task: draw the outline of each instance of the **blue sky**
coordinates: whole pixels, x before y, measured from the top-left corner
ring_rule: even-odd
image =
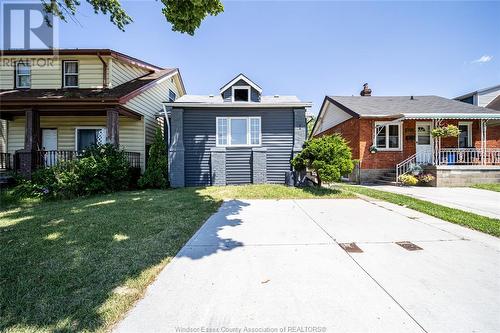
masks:
[[[59,42],[62,48],[111,48],[158,65],[168,67],[179,67],[189,94],[203,94],[218,93],[218,88],[242,71],[263,88],[265,94],[292,94],[314,103],[312,111],[316,113],[325,95],[358,95],[363,83],[368,82],[375,95],[421,95],[432,94],[451,97],[500,83],[500,2],[396,2],[272,1],[224,1],[225,12],[219,16],[207,18],[194,36],[172,32],[170,25],[161,14],[161,1],[122,1],[124,7],[135,21],[122,32],[115,28],[104,15],[96,16],[86,3],[79,8],[78,23],[60,23]]]

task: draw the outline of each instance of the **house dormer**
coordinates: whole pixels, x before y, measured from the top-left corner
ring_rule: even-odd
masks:
[[[234,78],[220,89],[220,93],[224,102],[237,103],[260,102],[261,100],[262,88],[248,78],[244,74],[240,74]]]

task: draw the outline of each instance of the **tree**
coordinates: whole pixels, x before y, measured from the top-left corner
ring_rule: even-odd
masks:
[[[147,167],[145,172],[138,181],[139,187],[158,188],[166,188],[168,185],[168,176],[167,178],[168,171],[167,148],[160,128],[157,128],[154,139],[149,151],[149,157]]]
[[[319,138],[314,138],[305,142],[303,149],[292,161],[292,166],[299,171],[309,169],[313,169],[317,177],[319,186],[324,182],[330,182],[339,181],[341,176],[352,172],[354,165],[351,151],[345,139],[338,134],[328,136],[323,136]]]
[[[224,8],[220,0],[161,0],[164,5],[162,12],[167,20],[172,24],[172,30],[193,35],[195,31],[200,25],[207,15],[215,16],[224,11]],[[133,20],[125,11],[122,7],[119,0],[86,0],[93,8],[96,14],[100,13],[105,15],[109,15],[111,22],[123,31],[126,25],[130,24]],[[67,16],[74,17],[81,0],[41,0],[44,10],[47,14],[51,14],[66,22]],[[52,25],[47,15],[45,18],[47,24]]]

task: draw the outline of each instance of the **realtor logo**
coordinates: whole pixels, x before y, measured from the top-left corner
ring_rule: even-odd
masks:
[[[40,1],[20,2],[6,2],[2,1],[2,11],[1,15],[2,21],[2,49],[6,50],[11,49],[38,49],[55,48],[56,36],[56,22],[52,14],[47,14],[43,11],[43,7]],[[52,27],[46,23],[46,19],[51,23]]]

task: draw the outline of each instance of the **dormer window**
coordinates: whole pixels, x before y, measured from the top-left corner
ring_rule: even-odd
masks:
[[[63,61],[63,87],[66,88],[78,88],[78,76],[79,74],[78,61]]]
[[[26,62],[17,62],[16,65],[16,88],[30,88],[31,86],[31,68],[30,63]]]
[[[250,100],[250,96],[251,90],[250,86],[233,86],[232,89],[233,102],[249,102]]]

